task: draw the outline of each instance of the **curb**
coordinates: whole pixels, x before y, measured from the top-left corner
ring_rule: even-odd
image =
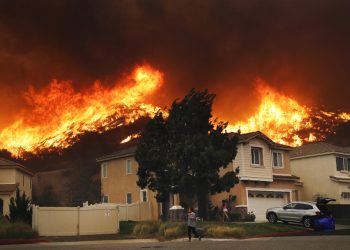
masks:
[[[287,236],[300,235],[309,233],[312,231],[306,230],[298,230],[294,231],[280,232],[265,234],[256,235],[249,237],[245,237],[241,239],[244,239],[256,238],[269,237]]]
[[[20,244],[27,244],[42,243],[46,243],[51,242],[51,241],[39,238],[36,238],[32,239],[0,239],[0,245]]]

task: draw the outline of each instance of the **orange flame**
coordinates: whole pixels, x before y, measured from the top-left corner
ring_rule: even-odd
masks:
[[[119,143],[122,144],[123,144],[128,142],[132,140],[140,137],[141,135],[138,133],[134,134],[128,136]]]
[[[268,86],[265,82],[260,79],[258,79],[256,83],[258,93],[260,97],[261,101],[257,112],[246,121],[240,121],[233,125],[228,125],[227,131],[237,132],[239,130],[243,133],[256,131],[260,131],[264,133],[274,141],[282,144],[286,144],[292,146],[300,146],[305,142],[309,142],[324,139],[324,132],[311,118],[316,118],[321,122],[328,123],[327,125],[333,128],[336,122],[342,122],[350,120],[350,114],[344,112],[338,115],[334,112],[321,111],[317,112],[307,107],[300,104],[295,100],[279,92]],[[305,137],[300,137],[299,131],[316,130],[318,136],[311,132],[307,133]]]
[[[60,81],[54,80],[46,87],[40,90],[36,90],[31,86],[24,95],[26,101],[30,109],[23,110],[16,120],[12,124],[1,131],[0,136],[0,148],[5,148],[15,155],[19,155],[24,151],[34,152],[46,148],[64,148],[70,145],[72,140],[78,135],[87,131],[104,131],[114,127],[130,123],[142,116],[148,115],[152,116],[159,108],[150,104],[143,103],[144,98],[151,94],[160,87],[163,82],[163,74],[147,65],[143,65],[135,68],[131,75],[127,77],[120,83],[116,84],[111,88],[103,87],[100,82],[95,82],[92,88],[80,93],[75,91],[69,81]]]

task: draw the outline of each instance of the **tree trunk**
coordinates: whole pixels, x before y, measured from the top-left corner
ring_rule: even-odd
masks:
[[[208,217],[208,207],[209,203],[207,188],[202,185],[200,185],[197,192],[198,206],[199,217],[200,217],[206,220]]]
[[[170,195],[171,194],[167,193],[165,194],[164,195],[164,196],[162,200],[162,221],[167,221],[169,217],[170,199],[169,201]]]

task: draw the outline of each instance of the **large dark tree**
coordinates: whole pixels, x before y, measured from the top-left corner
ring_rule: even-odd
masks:
[[[139,180],[138,184],[142,187],[146,186],[160,194],[164,194],[167,192],[182,192],[195,193],[198,199],[199,213],[201,217],[207,218],[208,199],[209,194],[213,194],[229,190],[238,182],[237,171],[226,171],[225,175],[220,175],[220,170],[226,167],[235,157],[236,153],[237,137],[225,133],[226,124],[222,123],[213,124],[211,112],[213,102],[215,95],[207,93],[209,91],[198,92],[192,90],[180,101],[175,101],[170,108],[168,120],[164,120],[161,115],[156,116],[146,127],[142,135],[136,154],[136,159],[140,165],[139,172]]]
[[[137,173],[139,177],[137,184],[142,188],[148,187],[152,191],[156,192],[156,197],[157,201],[162,203],[162,219],[166,220],[168,216],[170,193],[175,191],[172,188],[172,183],[176,182],[176,176],[174,173],[174,169],[169,160],[169,146],[168,133],[166,127],[166,123],[161,112],[160,112],[155,115],[155,117],[148,122],[143,131],[140,138],[135,156],[139,166]]]

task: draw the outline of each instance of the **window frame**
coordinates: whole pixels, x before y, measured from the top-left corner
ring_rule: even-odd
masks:
[[[101,166],[101,174],[102,178],[108,178],[108,164],[106,163],[102,163]]]
[[[148,202],[148,194],[147,189],[144,189],[140,190],[140,202]],[[143,193],[147,194],[146,195],[145,200],[142,198],[144,198]]]
[[[274,151],[276,150],[272,151],[272,166],[275,168],[279,169],[284,168],[284,159],[283,152],[281,151]],[[281,156],[281,165],[279,166],[277,166],[273,163],[275,163],[274,160],[274,154],[278,154],[276,155],[280,154]],[[277,160],[278,162],[278,159]]]
[[[109,196],[107,195],[103,195],[102,198],[102,203],[109,203]],[[106,199],[105,200],[105,198],[106,198]]]
[[[262,167],[264,162],[263,159],[263,148],[259,146],[256,146],[252,145],[251,148],[250,152],[251,158],[251,166],[258,167]],[[253,151],[254,149],[258,149],[257,150],[259,154],[259,158],[258,156],[259,162],[258,164],[254,163],[253,162]]]
[[[131,175],[132,173],[132,163],[131,159],[126,159],[126,175]],[[128,162],[131,164],[129,165],[128,166]],[[130,166],[130,170],[129,172],[129,167]]]
[[[131,192],[127,192],[126,195],[126,204],[133,204],[132,203],[132,193]],[[128,195],[130,195],[130,203],[128,201]]]
[[[341,156],[336,156],[336,170],[340,172],[349,172],[350,170],[350,165],[349,167],[350,162],[350,158]],[[341,162],[341,166],[337,164],[340,164]]]

